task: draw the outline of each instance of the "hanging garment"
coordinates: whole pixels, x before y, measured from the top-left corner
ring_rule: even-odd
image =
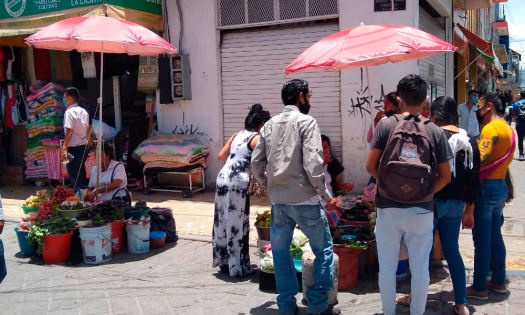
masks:
[[[138,78],[138,91],[146,93],[152,93],[156,91],[158,87],[158,78],[159,74],[158,65],[158,56],[141,56],[140,59]]]
[[[51,81],[51,66],[49,50],[33,48],[34,61],[35,75],[35,80],[40,80]]]
[[[25,90],[23,86],[24,85],[18,84],[17,87],[17,102],[18,104],[19,124],[25,125],[28,121],[29,113],[29,107],[26,101],[26,96],[24,92]]]
[[[13,108],[15,107],[17,99],[16,87],[15,84],[8,84],[7,89],[6,102],[4,110],[4,117],[3,124],[4,126],[9,128],[13,128],[17,125],[18,121],[13,121]]]
[[[73,76],[72,75],[72,71],[70,57],[70,51],[51,51],[51,57],[52,70],[54,69],[52,76],[52,81],[59,81],[72,80]]]
[[[83,52],[81,53],[83,72],[84,70],[84,78],[96,78],[96,68],[94,54],[93,52]]]
[[[87,84],[87,80],[84,77],[84,73],[81,53],[78,52],[74,50],[75,51],[71,51],[70,58],[71,67],[72,71],[72,76],[73,86],[77,88],[78,89],[86,89],[88,88]]]
[[[6,81],[6,78],[4,69],[3,65],[4,57],[3,48],[0,47],[0,81]]]
[[[13,63],[15,60],[15,55],[12,47],[9,47],[9,48],[11,52],[11,58],[7,60],[6,78],[8,79],[11,77],[12,73]]]

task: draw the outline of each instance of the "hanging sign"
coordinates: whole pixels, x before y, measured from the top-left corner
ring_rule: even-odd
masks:
[[[374,12],[382,12],[395,11],[406,10],[406,0],[374,0]],[[394,4],[394,8],[392,11],[392,2]]]

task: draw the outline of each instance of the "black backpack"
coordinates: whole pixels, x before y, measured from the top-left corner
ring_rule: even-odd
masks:
[[[151,221],[150,222],[151,224],[150,231],[162,231],[166,233],[166,237],[165,242],[169,243],[178,241],[178,235],[176,229],[176,225],[172,209],[156,207],[151,209],[149,213]]]
[[[521,123],[525,123],[525,101],[522,100],[517,102],[519,105],[517,113],[516,121]]]

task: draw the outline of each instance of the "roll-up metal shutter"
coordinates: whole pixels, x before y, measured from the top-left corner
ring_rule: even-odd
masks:
[[[221,52],[222,74],[222,93],[224,134],[225,140],[244,127],[244,122],[250,106],[255,103],[259,103],[273,115],[281,113],[283,109],[281,98],[281,92],[282,86],[285,82],[294,78],[299,78],[307,80],[312,94],[312,108],[309,114],[316,118],[322,133],[330,137],[334,154],[340,158],[342,149],[341,128],[340,89],[340,71],[310,71],[288,76],[284,75],[283,70],[288,65],[298,56],[314,43],[327,36],[339,31],[339,26],[335,24],[318,24],[318,25],[250,31],[226,32],[222,34]]]
[[[446,53],[441,53],[430,57],[419,60],[419,70],[420,74],[427,82],[431,86],[436,89],[433,96],[446,96]],[[441,23],[443,19],[439,18],[437,19],[432,17],[421,7],[419,7],[419,27],[421,30],[433,35],[443,40],[446,40],[446,36],[445,25]]]

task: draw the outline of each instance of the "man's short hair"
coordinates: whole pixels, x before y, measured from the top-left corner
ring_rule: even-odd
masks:
[[[414,74],[410,74],[401,79],[398,84],[397,89],[397,93],[403,102],[408,106],[421,106],[426,99],[427,95],[427,90],[428,86],[425,80],[421,76]]]
[[[283,85],[282,92],[282,101],[284,105],[296,105],[299,98],[300,93],[303,92],[304,98],[308,92],[308,82],[304,80],[300,79],[294,79],[287,82]]]
[[[72,97],[75,101],[77,101],[79,97],[79,92],[77,88],[73,87],[67,87],[65,91],[64,96]]]
[[[470,96],[474,94],[478,94],[479,96],[479,94],[477,90],[469,90],[467,94],[467,96]]]

